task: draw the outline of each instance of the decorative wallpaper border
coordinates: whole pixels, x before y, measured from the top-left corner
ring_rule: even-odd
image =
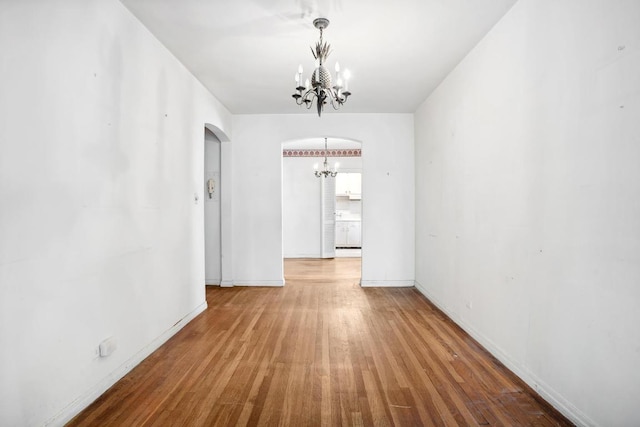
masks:
[[[283,157],[325,157],[325,149],[283,149],[282,153]],[[361,149],[330,149],[326,151],[326,157],[361,157]]]

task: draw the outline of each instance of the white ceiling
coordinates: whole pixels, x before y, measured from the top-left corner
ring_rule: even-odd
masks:
[[[352,96],[341,111],[360,113],[412,113],[517,0],[185,0],[120,0],[233,114],[271,113],[314,113],[296,105],[291,95],[294,91],[296,70],[301,63],[307,76],[313,68],[313,57],[309,48],[318,41],[319,33],[312,25],[313,19],[319,16],[329,18],[331,22],[323,37],[333,48],[327,62],[331,71],[336,60],[352,74],[349,85]]]

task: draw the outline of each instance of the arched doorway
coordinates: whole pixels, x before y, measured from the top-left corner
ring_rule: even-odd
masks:
[[[205,285],[220,285],[222,278],[222,270],[221,261],[222,257],[221,220],[221,206],[220,187],[221,143],[214,133],[205,128],[204,145],[204,218],[205,240]]]
[[[361,257],[362,201],[360,187],[347,190],[345,177],[359,184],[362,172],[361,143],[357,141],[331,137],[327,137],[327,162],[330,169],[338,164],[336,177],[315,176],[314,169],[322,170],[325,155],[324,144],[324,136],[290,141],[282,143],[283,258],[308,258]]]
[[[203,184],[205,201],[203,210],[205,234],[205,284],[219,285],[224,287],[233,286],[232,229],[231,200],[231,150],[229,137],[220,128],[206,122],[204,132],[204,169]]]

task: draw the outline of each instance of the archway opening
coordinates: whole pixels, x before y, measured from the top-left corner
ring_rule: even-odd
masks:
[[[231,200],[231,170],[230,166],[231,160],[230,140],[227,134],[218,127],[209,123],[204,124],[203,164],[203,200],[204,240],[205,280],[207,284],[219,285],[224,287],[233,286],[232,229]]]
[[[362,142],[336,137],[327,137],[327,152],[324,137],[316,137],[283,142],[282,147],[282,197],[283,263],[288,259],[319,259],[358,258],[360,277],[361,279],[361,261],[363,253],[362,230],[363,226],[362,173]],[[329,169],[333,170],[337,163],[337,174],[334,176],[314,173],[323,169],[325,153]]]
[[[220,175],[221,157],[221,142],[217,136],[209,129],[205,128],[204,137],[204,210],[205,252],[205,285],[220,285],[222,278],[222,241],[221,218]]]

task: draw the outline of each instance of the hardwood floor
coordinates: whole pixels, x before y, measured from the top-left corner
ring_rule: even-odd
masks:
[[[318,425],[411,426],[564,426],[572,424],[538,398],[534,393],[433,306],[417,290],[410,288],[363,288],[359,286],[360,258],[341,258],[332,260],[285,260],[286,287],[282,288],[207,288],[208,309],[189,324],[67,425],[72,426],[156,426],[271,425],[306,426]]]

